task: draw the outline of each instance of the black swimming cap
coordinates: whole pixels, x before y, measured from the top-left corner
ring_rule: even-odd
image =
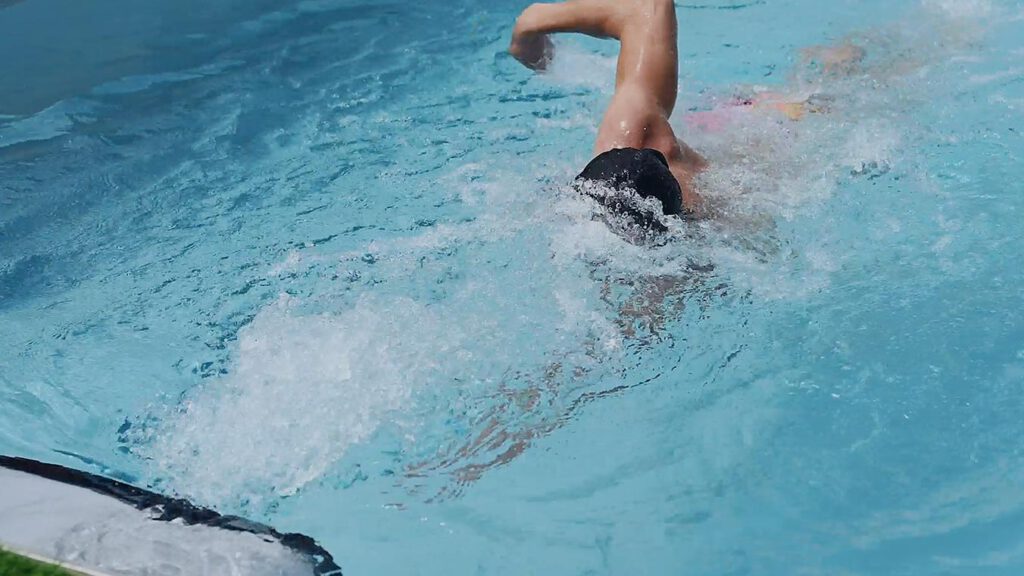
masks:
[[[679,184],[669,168],[667,160],[661,152],[651,149],[621,148],[607,151],[595,157],[576,178],[576,182],[594,182],[615,190],[627,190],[636,192],[641,198],[657,198],[661,202],[663,215],[683,214],[681,190]],[[626,212],[635,217],[640,217],[644,225],[652,226],[651,217],[643,217],[635,207],[625,206],[621,200],[613,201],[594,193],[584,187],[581,191],[591,196],[613,211]],[[658,223],[655,227],[664,228]]]

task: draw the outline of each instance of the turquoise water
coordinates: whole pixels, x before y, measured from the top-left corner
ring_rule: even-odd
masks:
[[[26,0],[0,4],[0,184],[0,452],[59,462],[122,478],[318,537],[349,574],[490,574],[1013,575],[1024,572],[1024,308],[1021,219],[1024,202],[1024,3],[975,0],[680,2],[681,94],[674,126],[713,163],[700,186],[722,214],[711,222],[673,226],[670,242],[642,247],[620,240],[566,184],[585,163],[614,75],[614,46],[590,39],[562,39],[552,73],[534,78],[503,53],[519,3],[469,0],[361,4],[349,0],[201,2]],[[794,122],[768,112],[736,112],[722,130],[691,128],[686,114],[709,110],[756,87],[828,97],[829,111]],[[867,49],[855,72],[824,77],[800,64],[799,49],[848,38]]]

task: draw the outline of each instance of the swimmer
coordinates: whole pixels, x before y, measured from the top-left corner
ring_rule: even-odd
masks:
[[[407,466],[406,477],[418,479],[442,473],[455,480],[454,486],[447,484],[433,497],[441,499],[457,497],[466,485],[478,480],[491,469],[506,465],[525,453],[534,442],[572,421],[574,415],[590,403],[645,385],[649,382],[617,383],[604,389],[575,392],[574,383],[587,377],[586,363],[554,362],[532,375],[517,374],[513,384],[502,384],[484,399],[483,409],[471,416],[466,427],[473,432],[453,444],[442,447],[434,457]],[[789,86],[733,88],[712,110],[687,113],[681,119],[691,133],[725,131],[751,118],[752,114],[779,121],[786,128],[818,115],[842,113],[849,96],[866,85],[876,87],[921,69],[943,53],[933,53],[930,43],[921,47],[888,37],[884,31],[849,38],[833,46],[815,46],[801,50],[794,81]],[[642,346],[661,337],[669,320],[678,316],[694,293],[700,294],[712,279],[713,267],[692,266],[679,274],[602,278],[601,299],[619,309],[614,320],[622,343]],[[652,113],[648,103],[651,99],[671,102],[674,96],[656,92],[635,94],[639,86],[659,86],[636,72],[652,65],[650,52],[636,63],[637,36],[623,32],[616,94],[603,123],[594,152],[599,156],[621,145],[613,137],[624,136],[607,123],[626,109],[625,120],[653,118],[653,127],[638,138],[632,133],[630,146],[647,146],[665,157],[682,193],[692,189],[693,177],[707,166],[700,158],[681,143],[677,158],[664,137],[657,139],[653,135],[671,134],[666,119],[672,107],[663,105]],[[606,31],[614,3],[596,0],[574,0],[563,4],[531,6],[518,21],[511,52],[528,67],[541,70],[551,62],[552,48],[546,33],[576,30],[596,36],[613,36]],[[672,62],[659,70],[670,78],[662,83],[672,89],[676,83],[673,16],[668,40],[652,49],[656,60]],[[598,364],[603,361],[604,341],[581,341],[580,348]],[[661,8],[661,15],[671,15],[671,3],[622,0],[621,6]],[[641,14],[639,29],[657,24],[648,18],[660,12],[636,10]],[[561,8],[574,17],[562,20],[540,13]],[[545,32],[528,33],[539,27],[530,18],[548,17]],[[885,52],[873,50],[874,61],[867,60],[867,46],[880,45],[891,47]],[[591,7],[586,17],[575,14],[583,7]],[[746,247],[759,257],[760,248],[752,244]],[[629,288],[624,302],[617,288]]]
[[[771,89],[760,87],[749,88],[706,110],[686,113],[683,120],[689,130],[705,132],[723,132],[737,122],[742,122],[748,113],[773,114],[794,122],[802,120],[810,115],[831,113],[836,96],[820,91],[829,80],[838,81],[867,72],[863,65],[867,53],[864,48],[847,39],[837,45],[822,45],[805,48],[800,51],[801,76],[795,86],[789,88]],[[813,77],[813,81],[807,82],[805,76]]]
[[[866,56],[866,50],[849,39],[834,45],[821,45],[808,47],[801,50],[800,54],[802,65],[807,66],[816,65],[820,68],[823,75],[830,75],[849,76],[858,72]]]
[[[678,86],[677,24],[673,0],[570,0],[562,3],[530,5],[516,20],[509,52],[530,70],[544,71],[550,63],[555,51],[549,35],[556,33],[577,33],[620,40],[615,92],[601,123],[594,147],[594,158],[576,179],[576,188],[604,205],[611,212],[627,216],[640,226],[658,231],[664,228],[658,220],[640,212],[618,195],[602,193],[611,190],[659,200],[663,215],[689,218],[706,216],[710,211],[693,185],[698,174],[708,166],[704,158],[677,137],[668,121],[675,107]],[[628,385],[603,392],[587,393],[567,407],[562,418],[514,427],[521,417],[536,412],[541,402],[557,399],[560,378],[581,379],[586,371],[577,367],[569,376],[560,361],[549,365],[537,382],[523,389],[502,386],[493,399],[494,405],[476,420],[477,434],[439,459],[416,463],[408,468],[406,475],[413,478],[448,469],[458,485],[443,488],[436,498],[456,497],[463,486],[479,479],[487,470],[504,465],[521,455],[535,439],[561,427],[570,414],[595,399],[623,391]],[[665,315],[660,309],[663,302],[683,292],[696,276],[679,278],[664,276],[649,281],[637,280],[641,294],[627,302],[619,322],[623,337],[633,339],[646,330],[653,333],[660,330]],[[600,358],[597,341],[580,343],[586,352]]]
[[[791,121],[800,121],[810,114],[823,114],[831,112],[833,97],[827,94],[813,92],[808,95],[770,91],[765,90],[742,96],[736,96],[705,111],[688,112],[683,119],[685,125],[691,130],[711,133],[724,131],[734,123],[743,121],[746,114],[753,113],[778,115]]]
[[[595,37],[617,39],[620,43],[615,92],[602,120],[594,147],[594,158],[576,179],[577,189],[595,198],[610,210],[626,214],[645,227],[663,228],[656,219],[644,215],[617,196],[601,193],[609,189],[634,192],[643,198],[655,198],[660,201],[663,215],[698,217],[705,215],[708,208],[694,186],[695,177],[708,166],[706,160],[677,137],[668,121],[675,107],[678,86],[677,22],[673,0],[570,0],[560,3],[531,5],[516,20],[509,52],[528,68],[541,72],[550,64],[554,50],[549,36],[554,33],[580,33]]]

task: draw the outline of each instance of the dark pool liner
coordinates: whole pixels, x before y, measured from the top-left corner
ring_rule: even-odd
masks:
[[[303,534],[291,533],[283,534],[268,526],[235,516],[222,515],[212,510],[196,506],[186,500],[171,498],[121,482],[86,472],[24,458],[0,456],[0,467],[41,477],[50,480],[86,489],[116,499],[141,511],[156,512],[152,520],[167,522],[179,520],[188,525],[198,524],[226,530],[251,533],[274,541],[312,560],[314,565],[314,576],[342,576],[342,572],[329,553],[312,538]]]

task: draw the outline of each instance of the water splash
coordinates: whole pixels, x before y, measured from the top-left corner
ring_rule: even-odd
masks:
[[[726,130],[692,131],[677,117],[678,130],[713,161],[701,184],[721,214],[714,222],[670,226],[667,241],[650,246],[628,241],[602,220],[599,207],[562,184],[572,176],[570,160],[537,167],[538,149],[522,160],[477,158],[443,172],[435,189],[467,212],[461,219],[423,223],[407,233],[370,242],[355,250],[294,249],[269,268],[270,276],[347,278],[349,282],[324,285],[305,298],[284,298],[262,309],[240,333],[227,376],[189,393],[179,413],[162,415],[137,443],[138,451],[154,461],[154,477],[202,502],[261,507],[340,473],[349,449],[380,437],[400,455],[387,469],[430,487],[427,496],[437,491],[433,476],[470,482],[489,466],[505,464],[533,441],[563,424],[583,398],[595,398],[609,390],[625,358],[645,354],[678,336],[664,326],[685,320],[670,314],[724,291],[798,302],[824,290],[855,254],[828,207],[852,184],[915,169],[905,144],[916,137],[903,118],[931,86],[926,68],[964,47],[954,41],[937,52],[917,42],[925,34],[899,27],[869,37],[869,57],[860,73],[832,79],[798,77],[789,96],[827,95],[828,111],[795,121],[777,114],[735,109]],[[606,92],[614,61],[570,46],[548,77],[529,80],[539,92],[546,81],[570,91],[582,87]],[[593,115],[586,100],[557,118],[535,117],[538,131],[579,128]],[[733,95],[711,96],[710,108]],[[839,198],[838,202],[863,203],[861,198]],[[813,245],[795,239],[815,236]]]

